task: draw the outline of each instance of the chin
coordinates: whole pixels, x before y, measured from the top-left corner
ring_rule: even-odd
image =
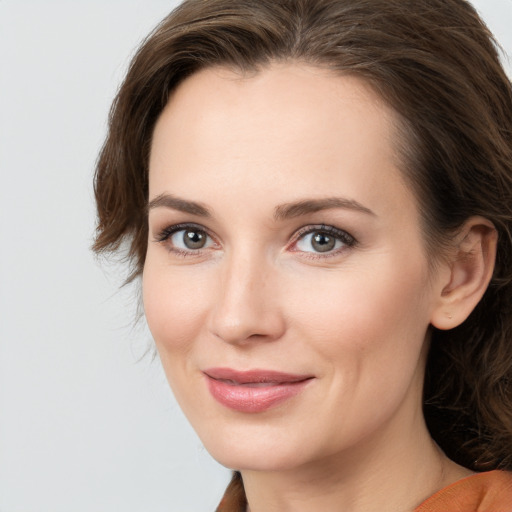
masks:
[[[267,471],[282,471],[294,468],[305,464],[313,455],[314,448],[310,443],[308,451],[304,450],[304,442],[290,435],[290,429],[268,425],[254,425],[244,426],[231,424],[227,426],[213,429],[209,428],[198,429],[198,434],[206,449],[215,460],[227,468],[238,470]]]
[[[223,450],[206,448],[215,460],[225,467],[230,469],[242,471],[259,471],[263,472],[284,471],[292,469],[302,465],[306,461],[297,459],[297,451],[293,449],[294,454],[286,450],[272,450],[263,448],[253,449],[245,449],[242,447],[234,447],[231,445]]]

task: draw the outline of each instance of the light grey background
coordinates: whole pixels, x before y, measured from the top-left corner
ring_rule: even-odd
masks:
[[[230,475],[211,459],[181,414],[169,390],[158,361],[142,357],[151,339],[145,327],[131,328],[137,300],[132,289],[116,291],[123,277],[121,265],[98,266],[89,250],[95,221],[91,183],[95,159],[103,138],[108,108],[129,60],[141,38],[178,2],[159,0],[0,0],[0,512],[188,512],[213,511]],[[481,0],[475,2],[507,51],[512,54],[512,0]]]

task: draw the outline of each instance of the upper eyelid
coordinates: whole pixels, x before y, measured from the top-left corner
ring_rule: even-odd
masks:
[[[305,226],[299,229],[294,233],[293,237],[296,241],[300,237],[315,232],[325,232],[334,235],[340,235],[344,238],[351,238],[355,243],[356,239],[349,231],[327,224],[317,224]]]
[[[157,239],[161,239],[162,235],[170,236],[175,233],[180,231],[190,229],[188,230],[194,229],[204,232],[209,236],[213,238],[209,230],[205,227],[199,224],[193,223],[178,223],[174,224],[165,225],[162,229],[157,229],[155,235]]]

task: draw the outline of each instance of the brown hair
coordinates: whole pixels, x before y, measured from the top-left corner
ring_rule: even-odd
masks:
[[[147,245],[148,158],[154,125],[176,85],[201,68],[226,65],[242,72],[253,72],[276,60],[297,60],[363,78],[395,109],[401,120],[400,151],[403,171],[420,203],[428,252],[434,256],[469,216],[480,215],[493,222],[498,232],[499,244],[494,277],[482,301],[464,324],[450,331],[433,330],[425,384],[425,415],[433,437],[452,459],[472,469],[512,468],[512,85],[501,67],[495,41],[473,8],[466,0],[186,0],[149,35],[135,56],[111,110],[108,136],[99,157],[95,179],[98,225],[94,249],[98,252],[116,250],[125,239],[133,266],[131,280],[142,273]]]

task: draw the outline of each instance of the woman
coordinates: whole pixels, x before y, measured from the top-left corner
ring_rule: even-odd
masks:
[[[187,0],[158,26],[136,54],[112,109],[109,133],[99,159],[95,184],[99,221],[95,250],[113,250],[128,239],[134,278],[142,277],[145,314],[171,386],[183,410],[213,457],[236,472],[218,511],[257,511],[279,510],[428,511],[452,510],[502,512],[512,509],[512,419],[512,87],[499,62],[492,37],[468,2],[461,0],[261,0]]]

